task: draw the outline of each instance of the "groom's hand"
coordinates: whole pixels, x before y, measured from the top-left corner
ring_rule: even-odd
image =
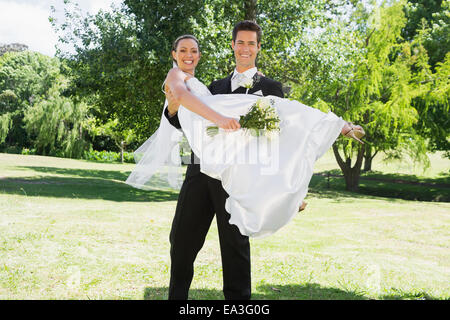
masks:
[[[175,114],[178,110],[180,105],[173,95],[170,89],[167,86],[166,91],[166,98],[168,101],[168,107],[169,116],[171,116]]]

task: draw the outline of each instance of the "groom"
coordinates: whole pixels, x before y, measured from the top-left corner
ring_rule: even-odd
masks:
[[[200,172],[199,159],[192,152],[191,161],[187,168],[185,180],[181,188],[170,235],[171,251],[171,272],[169,290],[169,299],[186,300],[194,272],[193,266],[196,257],[203,245],[215,213],[218,228],[223,271],[223,291],[226,300],[251,299],[251,282],[250,249],[249,238],[241,234],[236,226],[229,224],[230,215],[225,209],[225,202],[228,197],[219,180],[210,177]],[[234,72],[224,79],[213,81],[208,88],[212,94],[225,94],[246,93],[264,96],[271,95],[283,97],[282,87],[281,83],[259,75],[255,63],[257,55],[260,50],[262,30],[255,22],[246,20],[235,24],[232,35],[232,43],[236,64]],[[168,95],[169,106],[164,112],[170,123],[177,128],[181,128],[176,112],[177,106]],[[242,85],[249,82],[253,85],[248,91]]]

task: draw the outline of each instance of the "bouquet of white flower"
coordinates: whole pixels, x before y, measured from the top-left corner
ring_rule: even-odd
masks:
[[[272,99],[262,97],[258,99],[251,107],[248,113],[240,117],[239,122],[242,129],[244,129],[251,134],[255,136],[260,136],[264,134],[270,136],[273,131],[279,131],[280,129],[279,124],[280,120],[276,111],[274,107],[273,108],[274,100]],[[216,126],[208,126],[207,129],[207,134],[212,137],[216,135],[219,131],[219,128]]]

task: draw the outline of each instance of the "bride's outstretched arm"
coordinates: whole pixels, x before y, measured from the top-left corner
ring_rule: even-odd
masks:
[[[186,76],[179,68],[174,68],[169,71],[166,80],[166,82],[174,98],[182,105],[191,111],[216,124],[221,128],[235,130],[240,128],[239,122],[235,119],[223,116],[219,113],[215,111],[205,104],[197,97],[188,91],[184,82]]]

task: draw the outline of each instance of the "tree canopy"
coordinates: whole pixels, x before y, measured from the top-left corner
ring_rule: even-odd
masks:
[[[98,145],[116,146],[123,152],[127,145],[131,148],[147,139],[158,127],[165,98],[161,88],[167,73],[172,66],[170,51],[173,41],[182,34],[193,34],[199,39],[202,56],[195,75],[205,83],[227,76],[234,68],[234,59],[231,47],[231,31],[236,22],[245,19],[254,19],[263,28],[262,47],[256,65],[265,75],[282,82],[287,96],[325,111],[330,110],[348,120],[363,126],[367,134],[364,147],[346,139],[339,139],[333,148],[338,162],[346,178],[348,189],[356,190],[363,161],[367,171],[375,154],[382,152],[389,157],[400,157],[407,153],[426,165],[426,150],[449,150],[449,55],[448,51],[449,1],[398,0],[386,1],[380,6],[376,1],[336,0],[290,0],[279,2],[267,0],[207,0],[203,1],[145,0],[126,0],[118,7],[92,15],[82,12],[76,4],[65,0],[65,20],[49,19],[59,37],[58,58],[52,58],[28,51],[4,54],[0,59],[0,146],[11,145],[22,147],[34,146],[38,153],[77,157],[94,141],[103,140]],[[64,51],[66,45],[74,46],[74,51]]]
[[[418,133],[428,140],[428,149],[431,151],[445,151],[447,156],[450,157],[450,125],[449,92],[449,77],[450,73],[448,69],[450,46],[450,1],[446,0],[409,0],[404,9],[408,20],[402,34],[406,41],[414,41],[419,39],[427,53],[431,71],[426,79],[422,79],[426,84],[429,89],[419,96],[413,99],[412,103],[419,113],[419,119],[415,126]]]
[[[306,50],[306,46],[298,46],[303,31],[330,20],[321,13],[325,10],[330,10],[348,1],[335,1],[334,6],[323,0],[314,2],[303,0],[291,0],[275,4],[271,1],[227,1],[219,0],[197,1],[147,0],[143,1],[125,0],[123,6],[111,12],[100,12],[95,15],[83,15],[76,6],[67,1],[66,21],[61,23],[51,17],[53,25],[60,36],[61,43],[71,43],[75,45],[75,54],[60,52],[60,56],[68,61],[74,92],[81,95],[95,97],[92,101],[98,108],[97,116],[105,122],[115,119],[119,120],[118,128],[124,130],[130,128],[134,130],[141,141],[148,137],[159,125],[164,98],[161,86],[168,71],[172,66],[170,52],[173,41],[180,35],[190,33],[199,38],[202,58],[197,71],[199,78],[206,83],[224,77],[234,69],[234,61],[231,48],[231,32],[235,23],[254,14],[264,31],[263,40],[263,49],[257,63],[266,75],[276,78],[288,72],[300,74],[298,67],[300,63],[293,53],[300,47]],[[302,62],[303,68],[308,68],[309,63]]]
[[[20,52],[8,52],[0,57],[0,144],[7,140],[8,145],[14,145],[22,147],[29,147],[30,144],[28,136],[22,125],[25,110],[31,107],[37,99],[44,97],[53,84],[59,76],[60,72],[60,64],[58,59],[48,57],[39,53],[30,51],[24,51]]]

